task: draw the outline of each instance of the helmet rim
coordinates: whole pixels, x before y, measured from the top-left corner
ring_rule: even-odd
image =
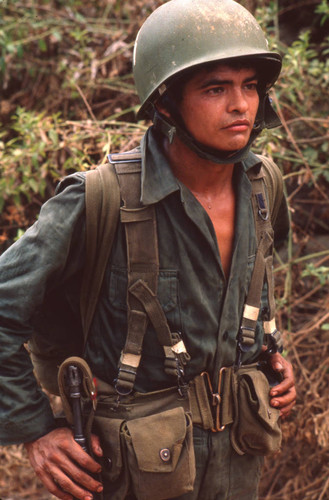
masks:
[[[172,86],[174,81],[183,75],[187,71],[200,68],[210,63],[214,63],[218,62],[218,64],[229,65],[238,61],[250,61],[251,67],[253,63],[258,67],[259,62],[263,63],[270,71],[271,76],[266,79],[266,90],[269,90],[275,83],[281,71],[282,63],[282,58],[278,53],[270,52],[268,53],[259,53],[235,56],[224,59],[218,59],[208,60],[205,62],[186,67],[172,74],[144,99],[137,114],[138,119],[148,118],[149,114],[149,109],[153,110],[153,106],[162,95]]]

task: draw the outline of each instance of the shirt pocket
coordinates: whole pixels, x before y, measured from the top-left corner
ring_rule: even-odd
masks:
[[[178,270],[159,270],[158,287],[157,296],[162,307],[165,313],[172,311],[178,307]],[[109,295],[109,300],[112,307],[121,310],[127,310],[127,286],[128,282],[127,273],[127,269],[117,268],[112,268],[110,272]]]

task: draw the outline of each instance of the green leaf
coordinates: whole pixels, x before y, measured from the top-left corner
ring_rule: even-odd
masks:
[[[39,49],[43,52],[46,52],[47,50],[47,45],[44,39],[40,39],[38,42]]]
[[[57,132],[53,129],[50,129],[48,133],[49,137],[54,145],[58,145],[58,136]]]

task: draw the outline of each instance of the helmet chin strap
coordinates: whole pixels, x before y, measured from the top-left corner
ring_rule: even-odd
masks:
[[[236,151],[224,151],[209,147],[196,140],[188,131],[177,109],[170,98],[165,99],[165,104],[170,114],[171,118],[167,118],[156,109],[154,109],[154,118],[153,116],[154,127],[167,137],[170,143],[172,143],[175,135],[190,149],[196,153],[201,158],[220,164],[225,164],[238,163],[246,158],[253,142],[264,128],[272,128],[280,125],[281,123],[277,115],[271,105],[271,103],[267,94],[263,94],[260,98],[260,102],[254,126],[247,144],[242,148]]]

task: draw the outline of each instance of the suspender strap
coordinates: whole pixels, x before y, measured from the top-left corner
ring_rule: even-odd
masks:
[[[159,268],[158,246],[155,205],[143,206],[140,200],[141,165],[137,156],[130,155],[127,162],[124,155],[112,155],[110,161],[115,161],[115,167],[119,181],[121,194],[124,204],[120,210],[120,218],[125,227],[127,250],[128,283],[127,292],[128,318],[128,330],[125,345],[120,358],[116,389],[119,395],[126,395],[132,392],[141,357],[143,341],[149,319],[156,332],[158,339],[164,350],[165,356],[165,370],[167,374],[177,377],[179,387],[184,387],[182,365],[187,363],[188,357],[183,343],[178,334],[171,334],[167,321],[157,297],[157,288]]]
[[[251,307],[255,308],[259,307],[261,297],[262,285],[264,277],[264,273],[266,272],[266,258],[264,257],[268,251],[270,251],[273,243],[273,239],[268,232],[263,232],[260,237],[256,254],[254,269],[252,276],[246,301],[246,307]]]
[[[86,252],[85,265],[80,298],[80,307],[83,331],[83,351],[87,340],[91,322],[93,317],[99,294],[117,226],[119,214],[120,200],[120,192],[116,174],[112,165],[107,164],[99,166],[97,169],[88,171],[86,175],[86,190],[85,194],[86,212]]]
[[[259,310],[266,266],[266,262],[264,256],[265,252],[270,248],[272,241],[268,233],[263,233],[259,243],[255,261],[254,269],[251,280],[247,297],[244,308],[242,320],[240,328],[240,334],[239,341],[242,352],[246,351],[254,345],[255,339],[255,331],[259,314]]]
[[[275,313],[275,308],[273,278],[272,268],[273,262],[272,251],[273,253],[273,231],[271,221],[271,215],[267,196],[265,181],[265,174],[262,167],[258,173],[249,172],[249,176],[252,184],[252,203],[255,223],[256,237],[258,244],[256,255],[254,268],[244,308],[240,329],[238,336],[238,351],[237,366],[241,361],[241,352],[247,352],[255,344],[255,332],[258,318],[264,279],[267,283],[267,291],[269,312],[268,313],[270,320],[264,325],[265,333],[272,327]]]
[[[167,345],[171,345],[171,335],[169,327],[165,316],[162,308],[153,291],[147,286],[143,280],[138,280],[129,288],[129,292],[142,304],[152,324],[156,331],[159,341],[162,346]]]
[[[169,375],[175,376],[179,378],[183,375],[180,368],[190,360],[190,357],[186,351],[185,346],[178,333],[171,333],[169,326],[162,308],[156,296],[152,291],[142,280],[139,280],[130,287],[129,291],[133,295],[141,302],[156,332],[159,343],[163,346],[165,357],[165,372]],[[180,386],[184,384],[179,381]]]
[[[154,205],[145,207],[140,203],[140,193],[141,165],[136,156],[133,162],[132,157],[115,164],[123,205],[120,209],[120,218],[125,230],[127,249],[127,262],[128,276],[127,299],[128,312],[127,319],[128,330],[125,345],[120,358],[118,375],[116,383],[116,390],[121,396],[132,392],[141,357],[142,345],[148,322],[146,313],[142,305],[130,291],[130,288],[139,278],[156,293],[157,288],[158,270],[159,266],[155,211]],[[111,157],[111,161],[119,159]]]
[[[265,343],[267,344],[269,352],[282,352],[283,346],[282,340],[280,332],[276,329],[275,316],[274,284],[273,275],[273,258],[272,253],[266,257],[266,278],[268,289],[268,300],[269,312],[263,323],[265,335]],[[264,156],[259,155],[262,162],[262,169],[264,176],[264,180],[266,184],[269,205],[271,209],[271,219],[273,224],[277,218],[283,195],[283,181],[281,173],[276,164],[270,159]]]

